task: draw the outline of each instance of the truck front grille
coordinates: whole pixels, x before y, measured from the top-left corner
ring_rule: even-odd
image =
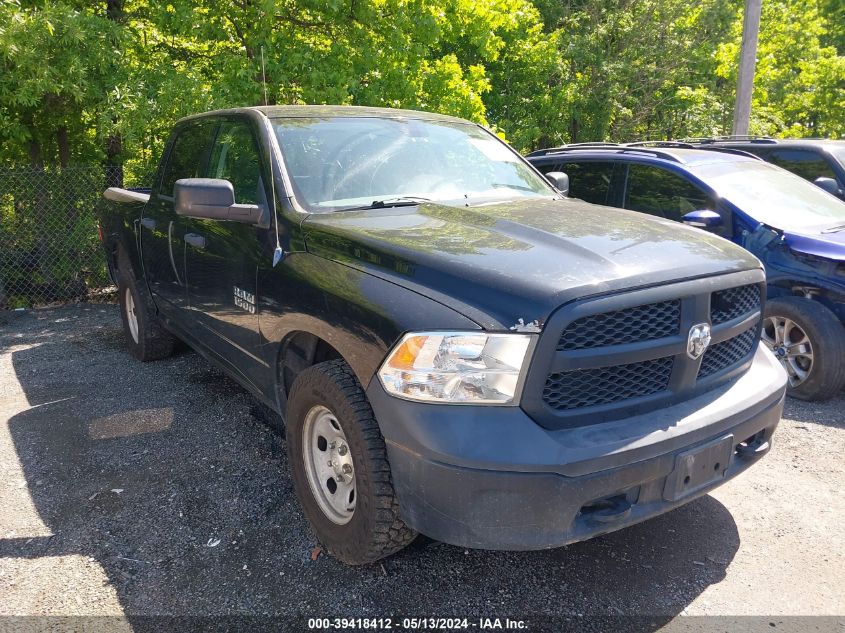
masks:
[[[615,366],[555,373],[549,375],[543,392],[543,399],[551,407],[557,410],[568,410],[611,403],[652,394],[665,390],[668,386],[673,364],[673,357],[666,357],[647,361]]]
[[[697,376],[699,380],[717,373],[745,359],[753,349],[758,336],[758,329],[755,325],[736,337],[727,340],[712,346],[705,351]]]
[[[562,333],[557,350],[576,350],[652,340],[677,334],[680,321],[680,300],[663,301],[584,317],[571,323]]]
[[[749,284],[742,286],[730,288],[712,293],[711,300],[711,321],[714,325],[727,322],[760,308],[760,289],[758,285]]]
[[[754,271],[714,279],[698,280],[569,303],[551,316],[544,329],[523,392],[521,405],[538,423],[549,428],[579,426],[617,419],[670,405],[708,390],[737,375],[749,365],[757,344],[765,290],[760,272]],[[688,338],[691,328],[699,323],[711,323],[712,344],[699,359],[692,359],[687,352]]]

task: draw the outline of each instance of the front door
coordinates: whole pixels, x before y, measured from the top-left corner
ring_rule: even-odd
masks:
[[[267,254],[263,244],[267,231],[250,224],[198,218],[183,218],[189,308],[192,320],[199,325],[194,334],[208,347],[236,367],[252,382],[258,382],[267,366],[258,353],[259,341],[258,316],[256,312],[257,276],[259,264]],[[267,206],[268,196],[264,189],[265,179],[261,177],[262,168],[255,136],[247,121],[240,119],[225,119],[220,121],[205,177],[226,179],[232,183],[237,203]]]
[[[675,221],[682,221],[683,216],[693,211],[710,210],[719,213],[722,218],[722,224],[711,232],[730,239],[732,232],[731,213],[700,187],[681,175],[658,166],[632,163],[628,167],[623,203],[624,208],[649,214]]]
[[[141,249],[146,279],[159,309],[164,315],[177,321],[181,319],[181,311],[187,307],[187,297],[185,271],[184,219],[177,215],[174,210],[173,193],[174,183],[181,178],[199,177],[205,174],[216,126],[212,121],[201,121],[182,126],[176,130],[160,181],[154,190],[139,222]]]

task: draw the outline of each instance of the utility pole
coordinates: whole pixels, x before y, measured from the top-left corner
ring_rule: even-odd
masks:
[[[755,72],[757,47],[761,12],[761,0],[745,0],[745,6],[742,39],[732,133],[734,135],[748,135],[749,126],[754,76]]]

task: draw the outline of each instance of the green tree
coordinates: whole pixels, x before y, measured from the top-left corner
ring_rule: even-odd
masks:
[[[834,137],[845,136],[845,56],[838,54],[835,47],[823,44],[831,26],[828,20],[820,13],[818,2],[805,0],[768,0],[763,6],[752,107],[751,129],[754,133],[796,137],[813,136]],[[720,46],[717,55],[718,65],[716,73],[732,86],[736,80],[736,62],[741,34],[741,22],[736,20],[733,26],[732,39]]]
[[[47,164],[66,166],[72,161],[81,162],[98,160],[102,151],[97,142],[98,114],[107,104],[117,76],[121,73],[120,47],[117,32],[109,22],[101,17],[63,4],[51,3],[23,8],[18,0],[0,0],[0,143],[5,147],[0,162],[27,162],[39,168]]]

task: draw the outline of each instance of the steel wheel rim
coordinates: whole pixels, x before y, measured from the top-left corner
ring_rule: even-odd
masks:
[[[761,338],[764,344],[771,350],[787,372],[790,387],[794,388],[805,382],[812,372],[814,361],[814,353],[812,344],[804,329],[791,319],[780,316],[771,316],[764,320]]]
[[[352,519],[357,498],[354,465],[348,442],[336,416],[327,408],[320,404],[311,408],[306,416],[302,432],[302,450],[305,469],[312,495],[325,516],[335,524],[344,525]]]
[[[126,307],[127,321],[131,336],[136,344],[139,342],[139,327],[134,300],[131,290],[132,289],[126,288],[125,293],[125,303]]]

